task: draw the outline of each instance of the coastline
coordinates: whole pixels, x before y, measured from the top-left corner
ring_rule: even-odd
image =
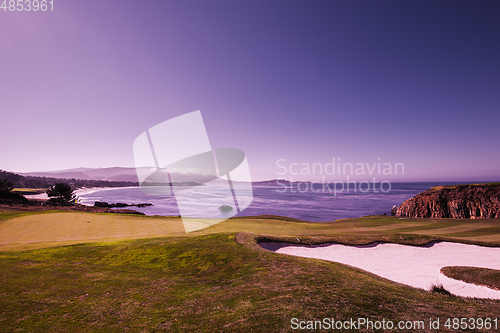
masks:
[[[141,188],[138,186],[130,186],[126,187],[104,187],[80,188],[74,191],[76,196],[81,195],[83,195],[93,193],[99,191],[111,190],[116,189],[138,188]]]
[[[77,196],[93,193],[98,191],[102,191],[116,189],[138,188],[140,186],[131,186],[127,187],[95,187],[89,188],[85,187],[76,189],[73,193]],[[26,198],[30,200],[48,200],[48,197],[46,193],[40,193],[42,194],[26,195],[25,196]]]
[[[377,215],[390,214],[391,207],[398,205],[417,194],[428,189],[436,184],[405,183],[395,185],[390,194],[372,193],[354,193],[347,195],[339,194],[335,196],[325,193],[310,192],[306,193],[291,190],[283,192],[281,187],[277,185],[253,185],[253,203],[238,216],[280,215],[312,222],[326,222],[340,219],[360,217],[370,215]],[[176,197],[172,197],[166,200],[165,196],[150,196],[134,186],[124,187],[116,187],[117,191],[112,192],[110,188],[101,187],[97,188],[84,188],[77,191],[81,199],[80,204],[91,206],[96,201],[133,204],[138,202],[151,203],[155,207],[137,208],[147,215],[179,215],[179,211]],[[212,203],[218,207],[224,203],[219,199],[224,197],[224,193],[219,186],[214,186],[214,191],[218,196],[206,199],[204,204],[208,205]],[[185,197],[186,203],[198,207],[195,195]],[[204,208],[200,205],[197,212]],[[268,203],[271,197],[273,204]],[[296,203],[291,207],[290,202]]]
[[[138,186],[130,186],[128,187],[100,187],[86,188],[82,188],[75,190],[75,194],[79,197],[82,195],[90,194],[95,192],[102,191],[115,190],[124,189],[141,188]],[[86,206],[90,206],[90,207],[94,206],[87,203],[85,203],[81,202],[80,204]]]

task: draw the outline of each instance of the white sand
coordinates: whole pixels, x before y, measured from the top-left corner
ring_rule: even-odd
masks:
[[[48,196],[47,193],[43,192],[45,193],[38,194],[24,195],[27,199],[35,199],[48,200]]]
[[[76,190],[73,192],[77,195],[79,195],[91,193],[95,191],[106,189],[109,189],[107,188],[80,188]],[[31,199],[37,199],[48,200],[49,198],[46,192],[43,192],[45,193],[29,195],[25,195],[26,198]]]
[[[312,246],[278,243],[265,243],[259,244],[264,248],[280,253],[304,257],[327,260],[349,265],[362,269],[393,281],[414,287],[429,290],[432,284],[442,284],[445,289],[458,296],[483,298],[500,299],[500,291],[485,287],[467,283],[449,278],[440,273],[441,268],[447,266],[469,266],[496,269],[500,271],[500,248],[495,248],[447,242],[441,242],[425,247],[381,243],[365,246],[350,246],[335,244]]]
[[[74,191],[74,194],[78,196],[92,193],[98,191],[109,190],[118,189],[131,188],[135,188],[134,186],[132,187],[102,187],[84,188],[80,188]],[[26,195],[25,196],[26,198],[31,199],[40,199],[47,200],[49,199],[47,194],[45,193],[40,193],[42,194]]]
[[[114,190],[118,189],[135,188],[135,186],[131,186],[133,187],[94,187],[90,188],[84,187],[85,188],[80,188],[74,191],[75,195],[80,196],[78,195],[83,195],[92,193],[97,191]]]

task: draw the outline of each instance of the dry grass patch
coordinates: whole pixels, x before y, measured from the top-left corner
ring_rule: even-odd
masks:
[[[484,286],[495,289],[500,290],[500,270],[491,269],[475,267],[459,266],[448,266],[442,268],[441,271],[445,276],[468,283]]]

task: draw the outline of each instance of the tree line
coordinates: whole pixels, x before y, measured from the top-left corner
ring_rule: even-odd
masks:
[[[70,185],[63,183],[57,183],[50,187],[46,192],[49,198],[48,204],[64,206],[71,206],[77,204],[77,198],[73,190]],[[30,202],[24,196],[18,193],[13,193],[14,185],[9,180],[5,179],[0,179],[0,203],[17,204],[27,204]]]
[[[31,188],[35,189],[44,188],[49,188],[53,186],[57,183],[64,183],[69,185],[74,188],[89,187],[120,187],[139,186],[138,182],[122,181],[92,180],[57,178],[33,176],[25,176],[1,170],[0,171],[0,180],[6,180],[12,183],[15,188]]]
[[[17,204],[29,204],[29,200],[19,193],[13,193],[12,189],[17,188],[49,189],[46,192],[49,197],[48,204],[64,206],[68,206],[76,204],[76,197],[74,193],[74,189],[84,187],[119,187],[138,186],[137,182],[119,181],[89,180],[73,179],[63,179],[47,177],[29,176],[25,176],[1,170],[0,171],[0,203]]]

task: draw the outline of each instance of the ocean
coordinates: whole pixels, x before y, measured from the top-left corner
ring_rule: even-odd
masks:
[[[315,184],[312,190],[305,191],[304,185],[299,192],[296,187],[289,186],[286,190],[283,185],[264,183],[266,184],[253,183],[253,200],[250,206],[236,216],[273,215],[279,215],[314,222],[323,222],[349,218],[356,218],[371,215],[380,215],[385,214],[390,215],[391,208],[395,205],[399,205],[406,200],[436,185],[450,185],[459,183],[441,183],[409,182],[407,183],[392,183],[389,191],[385,188],[386,193],[372,188],[364,193],[359,190],[355,191],[351,188],[349,192],[345,191],[335,193],[322,190],[322,184]],[[174,195],[154,195],[146,194],[138,187],[97,189],[79,194],[80,202],[86,205],[93,205],[97,201],[104,201],[110,203],[125,203],[129,204],[150,203],[154,205],[149,207],[131,207],[129,208],[150,215],[180,215],[176,200]],[[211,202],[217,203],[217,185],[213,185],[214,197],[206,199],[205,205],[210,206]],[[193,201],[199,199],[192,197]]]

